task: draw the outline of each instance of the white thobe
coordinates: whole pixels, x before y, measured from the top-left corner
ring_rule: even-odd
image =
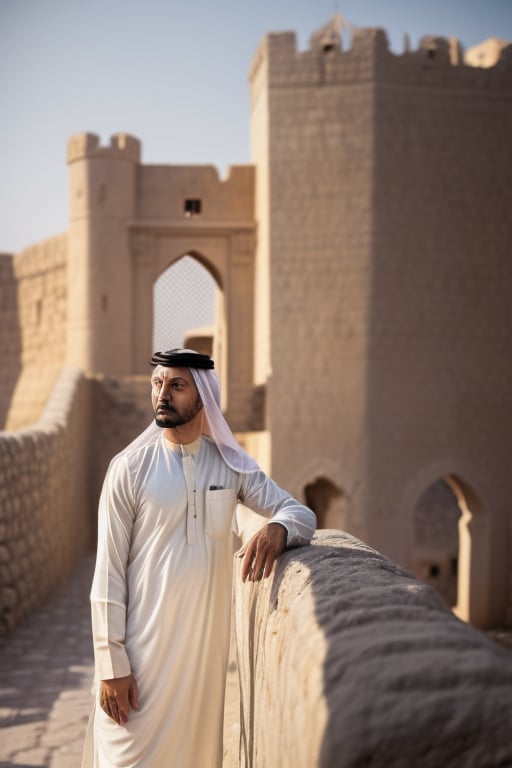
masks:
[[[314,532],[315,515],[284,491],[262,472],[238,474],[225,463],[212,439],[203,437],[189,446],[172,446],[161,433],[154,443],[121,455],[110,464],[100,499],[97,561],[91,595],[96,673],[97,681],[133,674],[137,681],[140,710],[131,710],[127,724],[121,727],[104,713],[96,699],[91,729],[93,744],[84,752],[91,755],[92,763],[86,758],[83,764],[101,768],[215,768],[222,766],[222,738],[224,693],[229,646],[233,542],[237,501],[287,527],[289,546],[307,543]]]

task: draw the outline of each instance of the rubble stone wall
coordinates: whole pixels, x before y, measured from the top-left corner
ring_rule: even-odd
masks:
[[[90,385],[79,371],[63,369],[41,417],[32,427],[15,432],[0,432],[0,636],[4,635],[45,598],[51,589],[67,576],[90,543],[89,457],[90,443],[88,432]]]

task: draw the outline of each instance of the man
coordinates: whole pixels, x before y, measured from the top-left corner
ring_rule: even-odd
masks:
[[[153,355],[152,395],[155,423],[112,461],[105,478],[99,509],[97,561],[91,595],[96,674],[99,683],[94,711],[83,765],[103,768],[220,768],[222,761],[222,731],[224,691],[229,643],[233,539],[237,500],[271,520],[237,553],[243,558],[242,579],[254,581],[270,574],[276,559],[285,547],[309,543],[315,527],[315,515],[278,487],[238,445],[220,410],[220,390],[212,359],[191,350],[174,350]]]

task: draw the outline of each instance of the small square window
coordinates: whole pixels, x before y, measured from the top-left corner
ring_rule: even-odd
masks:
[[[186,217],[196,216],[201,214],[202,204],[200,199],[185,199],[184,204],[184,212]]]

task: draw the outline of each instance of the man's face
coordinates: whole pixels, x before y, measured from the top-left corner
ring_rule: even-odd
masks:
[[[164,428],[173,428],[185,425],[194,419],[201,410],[203,406],[194,381],[189,369],[181,367],[171,367],[157,366],[151,378],[152,390],[152,403],[155,416],[155,421],[158,426]]]

